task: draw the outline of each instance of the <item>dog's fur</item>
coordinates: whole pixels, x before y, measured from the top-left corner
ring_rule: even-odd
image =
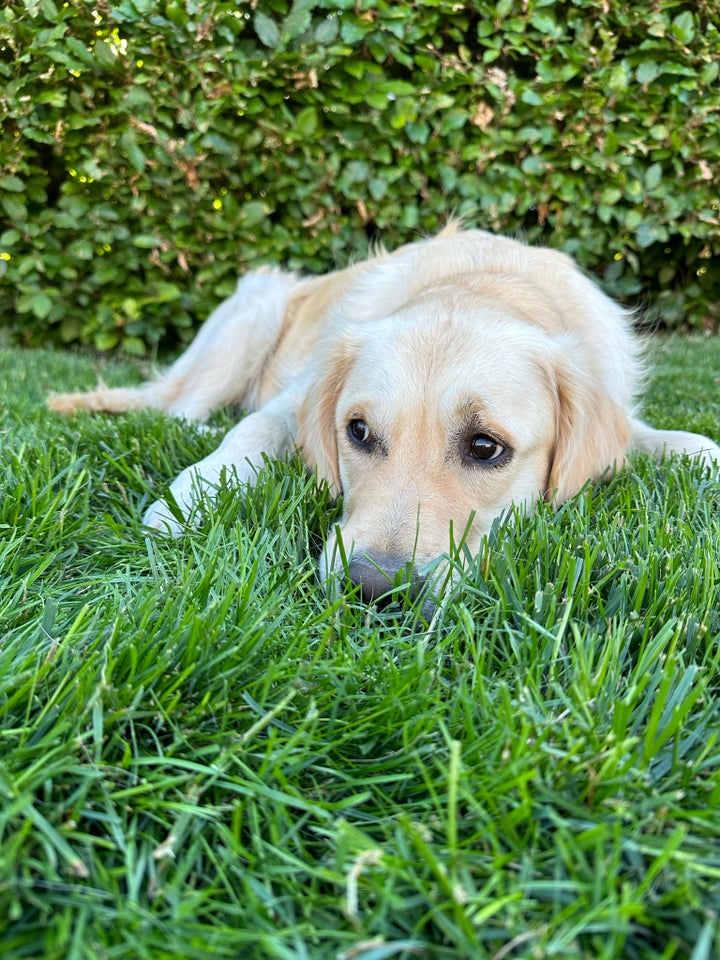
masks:
[[[215,310],[189,348],[163,376],[140,386],[52,396],[49,406],[65,413],[80,409],[121,412],[150,406],[184,418],[203,418],[221,405],[236,404],[250,411],[207,458],[184,470],[169,487],[184,516],[191,517],[198,488],[212,492],[224,468],[231,468],[242,481],[253,482],[265,456],[279,458],[298,445],[306,464],[345,498],[340,528],[351,575],[367,600],[377,599],[411,562],[420,570],[449,550],[451,528],[475,551],[493,522],[513,504],[530,505],[540,497],[558,503],[622,465],[631,450],[686,453],[711,465],[720,460],[720,447],[698,434],[655,430],[636,418],[634,407],[641,369],[638,344],[631,333],[631,318],[587,279],[567,256],[452,223],[436,237],[407,245],[323,277],[306,278],[272,269],[251,272],[240,280],[236,293]],[[147,510],[145,524],[177,535],[182,527],[161,500]],[[320,566],[324,574],[342,566],[333,533]]]

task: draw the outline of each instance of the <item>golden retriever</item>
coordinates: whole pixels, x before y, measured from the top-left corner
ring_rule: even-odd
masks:
[[[686,453],[710,465],[720,462],[720,448],[708,438],[692,433],[655,430],[636,418],[634,407],[641,366],[629,315],[609,299],[562,252],[534,248],[453,222],[435,237],[406,245],[391,253],[379,249],[367,260],[326,276],[309,278],[273,269],[253,271],[241,279],[235,293],[210,316],[189,348],[161,377],[139,386],[51,396],[49,406],[65,413],[80,409],[117,412],[153,407],[184,418],[203,418],[221,405],[236,404],[249,412],[208,457],[182,471],[169,488],[185,519],[192,518],[199,490],[212,492],[225,468],[252,484],[266,457],[280,457],[297,446],[308,466],[343,496],[342,551],[332,533],[320,562],[322,577],[348,563],[348,572],[366,602],[378,601],[395,582],[416,585],[450,547],[451,530],[474,552],[493,522],[514,504],[530,506],[540,497],[558,503],[621,466],[630,450]],[[184,526],[161,499],[144,516],[146,525],[177,535]]]

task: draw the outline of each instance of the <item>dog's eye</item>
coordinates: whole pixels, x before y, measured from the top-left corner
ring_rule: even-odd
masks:
[[[372,442],[373,438],[369,427],[365,421],[361,419],[352,419],[348,424],[347,430],[349,438],[357,445],[369,446]]]
[[[483,434],[479,434],[469,439],[466,450],[466,456],[470,459],[482,463],[490,464],[497,461],[502,457],[505,452],[505,448],[497,440],[490,436]]]

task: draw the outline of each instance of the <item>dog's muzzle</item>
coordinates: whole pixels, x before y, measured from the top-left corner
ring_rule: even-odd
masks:
[[[358,556],[351,559],[348,566],[348,572],[351,585],[359,588],[359,595],[364,603],[379,610],[384,610],[392,606],[402,606],[406,602],[413,604],[421,601],[423,614],[428,620],[432,615],[436,606],[435,601],[429,594],[431,584],[428,577],[418,572],[411,563],[393,558],[383,557]]]

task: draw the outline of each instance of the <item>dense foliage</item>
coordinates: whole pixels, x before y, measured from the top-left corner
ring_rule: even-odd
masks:
[[[129,0],[111,4],[78,0],[9,0],[0,11],[0,203],[6,226],[0,227],[0,323],[31,344],[54,338],[143,353],[150,344],[187,338],[209,307],[232,289],[237,273],[251,262],[274,261],[321,271],[363,251],[373,235],[394,244],[435,228],[450,211],[460,212],[476,225],[563,247],[603,278],[611,294],[632,299],[646,290],[667,324],[717,327],[720,310],[720,235],[716,167],[720,146],[720,39],[716,0],[619,4],[588,0],[476,0],[468,5],[445,0],[400,5],[386,0],[268,0],[259,3]]]

